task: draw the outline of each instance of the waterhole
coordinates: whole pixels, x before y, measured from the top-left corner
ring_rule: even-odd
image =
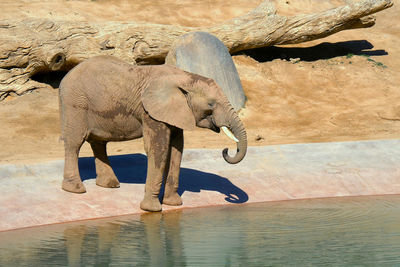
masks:
[[[154,213],[101,220],[85,221],[5,232],[0,233],[0,266],[245,266],[400,266],[400,196],[375,196],[369,197],[335,198],[234,205],[218,207],[189,209],[181,211]]]

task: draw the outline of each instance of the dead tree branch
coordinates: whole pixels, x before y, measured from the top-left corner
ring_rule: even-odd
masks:
[[[374,25],[376,19],[370,15],[393,6],[393,0],[364,0],[355,3],[318,13],[288,17],[277,15],[274,6],[267,0],[251,12],[245,15],[208,28],[198,28],[142,23],[124,23],[118,22],[96,23],[61,21],[54,21],[42,19],[8,20],[0,21],[0,100],[11,94],[20,95],[28,91],[42,88],[49,85],[35,81],[32,77],[40,73],[59,71],[67,71],[80,62],[90,57],[101,54],[113,55],[138,64],[149,64],[162,63],[175,39],[188,32],[195,31],[204,31],[215,35],[226,45],[231,53],[249,49],[280,44],[294,44],[325,37],[343,30],[370,27]]]

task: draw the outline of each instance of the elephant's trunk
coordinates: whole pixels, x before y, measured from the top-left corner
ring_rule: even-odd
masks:
[[[235,137],[240,141],[238,142],[237,143],[237,151],[235,155],[233,157],[229,156],[227,147],[224,149],[222,153],[225,160],[227,162],[231,164],[235,164],[239,162],[243,159],[246,154],[247,148],[247,137],[245,129],[243,125],[236,112],[235,113],[232,109],[228,116],[228,122],[229,128],[232,132]]]

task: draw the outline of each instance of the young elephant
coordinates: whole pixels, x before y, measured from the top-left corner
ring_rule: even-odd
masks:
[[[183,146],[183,129],[192,129],[196,126],[210,129],[218,133],[221,127],[232,134],[237,143],[237,154],[231,158],[225,148],[222,155],[226,161],[233,164],[242,160],[246,153],[247,145],[246,133],[243,125],[221,89],[213,80],[183,71],[171,65],[147,66],[133,66],[111,56],[98,56],[79,64],[64,77],[60,85],[60,108],[61,126],[65,149],[65,162],[62,188],[66,191],[83,194],[86,190],[80,178],[78,167],[78,156],[80,148],[84,141],[89,142],[94,154],[97,177],[96,184],[100,186],[114,188],[120,185],[110,165],[106,151],[106,143],[110,141],[124,141],[143,137],[145,150],[148,157],[148,167],[144,198],[140,205],[143,210],[160,211],[161,205],[158,198],[163,180],[165,178],[165,190],[163,204],[172,205],[181,205],[182,201],[177,192],[179,180],[179,175]]]

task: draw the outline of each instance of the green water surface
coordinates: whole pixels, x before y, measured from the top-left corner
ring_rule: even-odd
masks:
[[[131,216],[102,220],[79,222],[5,232],[0,232],[0,266],[400,266],[400,196],[377,196],[369,197],[318,199],[235,205],[209,208],[191,209],[176,212],[150,213],[139,216]]]

